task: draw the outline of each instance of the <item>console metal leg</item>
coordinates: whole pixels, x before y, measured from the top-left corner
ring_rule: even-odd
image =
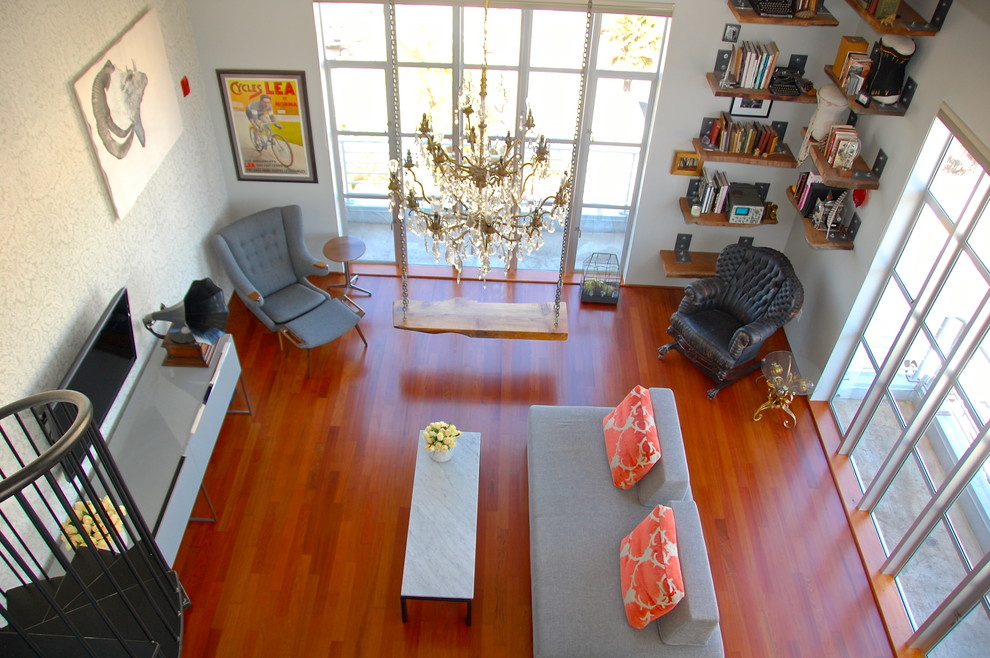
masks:
[[[200,489],[202,492],[211,511],[212,517],[190,517],[190,521],[211,522],[215,523],[218,521],[218,517],[211,499],[205,486],[205,483],[201,483]]]

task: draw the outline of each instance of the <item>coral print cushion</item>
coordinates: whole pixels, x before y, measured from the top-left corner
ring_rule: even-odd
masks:
[[[603,421],[604,436],[609,466],[615,486],[624,489],[632,488],[656,463],[660,458],[660,446],[649,391],[641,386],[637,386],[626,397]]]
[[[634,628],[641,629],[668,612],[684,597],[684,588],[677,549],[676,534],[673,511],[665,506],[659,505],[620,543],[620,574],[623,603],[628,622]]]

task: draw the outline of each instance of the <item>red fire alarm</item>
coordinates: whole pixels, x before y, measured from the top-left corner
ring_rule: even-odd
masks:
[[[190,84],[187,76],[183,76],[180,82],[182,91],[184,98],[190,94]]]

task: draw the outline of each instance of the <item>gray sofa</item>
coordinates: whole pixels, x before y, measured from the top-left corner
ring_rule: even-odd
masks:
[[[715,593],[697,506],[691,498],[687,464],[673,395],[669,389],[650,389],[661,445],[661,459],[632,490],[620,490],[613,485],[606,459],[602,421],[612,408],[600,407],[536,406],[530,408],[528,434],[528,468],[534,651],[536,658],[591,656],[642,656],[703,657],[724,655]],[[674,510],[685,597],[674,609],[644,629],[636,630],[627,623],[621,598],[619,566],[619,542],[660,502]]]

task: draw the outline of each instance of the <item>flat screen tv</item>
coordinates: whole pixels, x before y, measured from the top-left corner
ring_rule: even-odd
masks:
[[[87,396],[92,403],[94,425],[99,429],[113,405],[137,357],[128,297],[126,288],[122,288],[114,295],[60,384],[59,388],[77,391]]]

